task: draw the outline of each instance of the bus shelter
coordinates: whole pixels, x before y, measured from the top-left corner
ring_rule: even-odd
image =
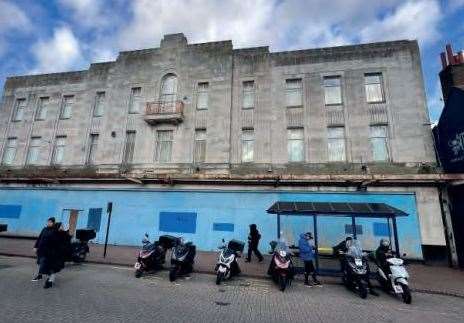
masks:
[[[280,239],[281,229],[281,216],[309,216],[313,218],[314,236],[315,249],[316,253],[315,262],[316,269],[319,273],[318,231],[317,227],[318,217],[322,216],[327,217],[344,217],[351,218],[352,230],[352,235],[355,240],[357,238],[356,227],[356,218],[384,219],[387,221],[389,238],[392,241],[391,237],[392,233],[390,228],[392,228],[396,254],[400,256],[400,248],[398,238],[397,225],[396,218],[402,216],[408,216],[408,214],[396,208],[384,203],[364,203],[342,202],[300,202],[278,201],[273,204],[266,212],[277,216],[277,238]]]

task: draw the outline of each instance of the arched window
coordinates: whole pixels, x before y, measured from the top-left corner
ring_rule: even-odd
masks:
[[[175,103],[177,94],[177,76],[173,74],[168,74],[163,77],[162,81],[160,97],[160,101],[166,105],[171,105]]]

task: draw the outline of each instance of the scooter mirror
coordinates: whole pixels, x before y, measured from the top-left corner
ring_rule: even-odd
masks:
[[[223,244],[225,241],[223,238],[222,240]]]
[[[148,233],[145,233],[145,237],[148,238],[149,237]]]

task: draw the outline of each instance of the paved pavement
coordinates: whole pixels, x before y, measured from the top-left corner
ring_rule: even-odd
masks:
[[[166,271],[139,279],[134,278],[132,271],[125,267],[89,264],[67,266],[59,275],[55,287],[49,290],[42,289],[42,283],[34,283],[30,281],[35,268],[33,260],[26,258],[0,257],[0,288],[2,296],[0,300],[0,322],[141,322],[145,321],[168,322],[361,322],[461,322],[464,315],[464,299],[456,297],[413,293],[413,304],[407,305],[387,294],[363,300],[339,285],[325,285],[321,287],[307,288],[300,283],[291,285],[284,293],[277,290],[276,286],[269,281],[255,278],[238,278],[220,286],[214,285],[214,276],[203,274],[193,274],[190,279],[182,279],[175,283],[169,283]]]
[[[418,264],[410,264],[407,268],[411,276],[410,283],[412,288],[418,291],[422,291],[445,294],[456,295],[464,297],[464,271],[445,267],[433,266],[429,266]],[[126,266],[133,266],[138,252],[139,248],[135,247],[119,246],[108,246],[107,257],[103,259],[103,245],[90,244],[90,252],[88,260],[92,262],[112,264]],[[0,254],[7,255],[18,255],[31,257],[35,256],[32,249],[34,240],[5,238],[0,237]],[[263,263],[259,263],[255,260],[250,263],[245,263],[241,258],[240,266],[244,275],[251,277],[262,278],[266,278],[266,271],[270,260],[270,256],[265,256]],[[213,252],[197,252],[195,263],[195,271],[202,273],[212,273],[217,259],[217,253]],[[324,283],[338,283],[339,279],[328,277],[322,277]],[[338,263],[332,261],[331,265],[324,263],[324,265],[338,266]]]

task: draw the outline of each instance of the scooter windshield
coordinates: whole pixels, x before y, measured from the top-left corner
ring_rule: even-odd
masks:
[[[352,240],[347,242],[347,255],[357,258],[358,257],[362,257],[363,255],[363,251],[361,245],[361,243],[357,240]]]
[[[288,247],[285,242],[280,241],[278,242],[277,243],[275,249],[276,252],[283,251],[287,252],[288,254],[290,251]]]

